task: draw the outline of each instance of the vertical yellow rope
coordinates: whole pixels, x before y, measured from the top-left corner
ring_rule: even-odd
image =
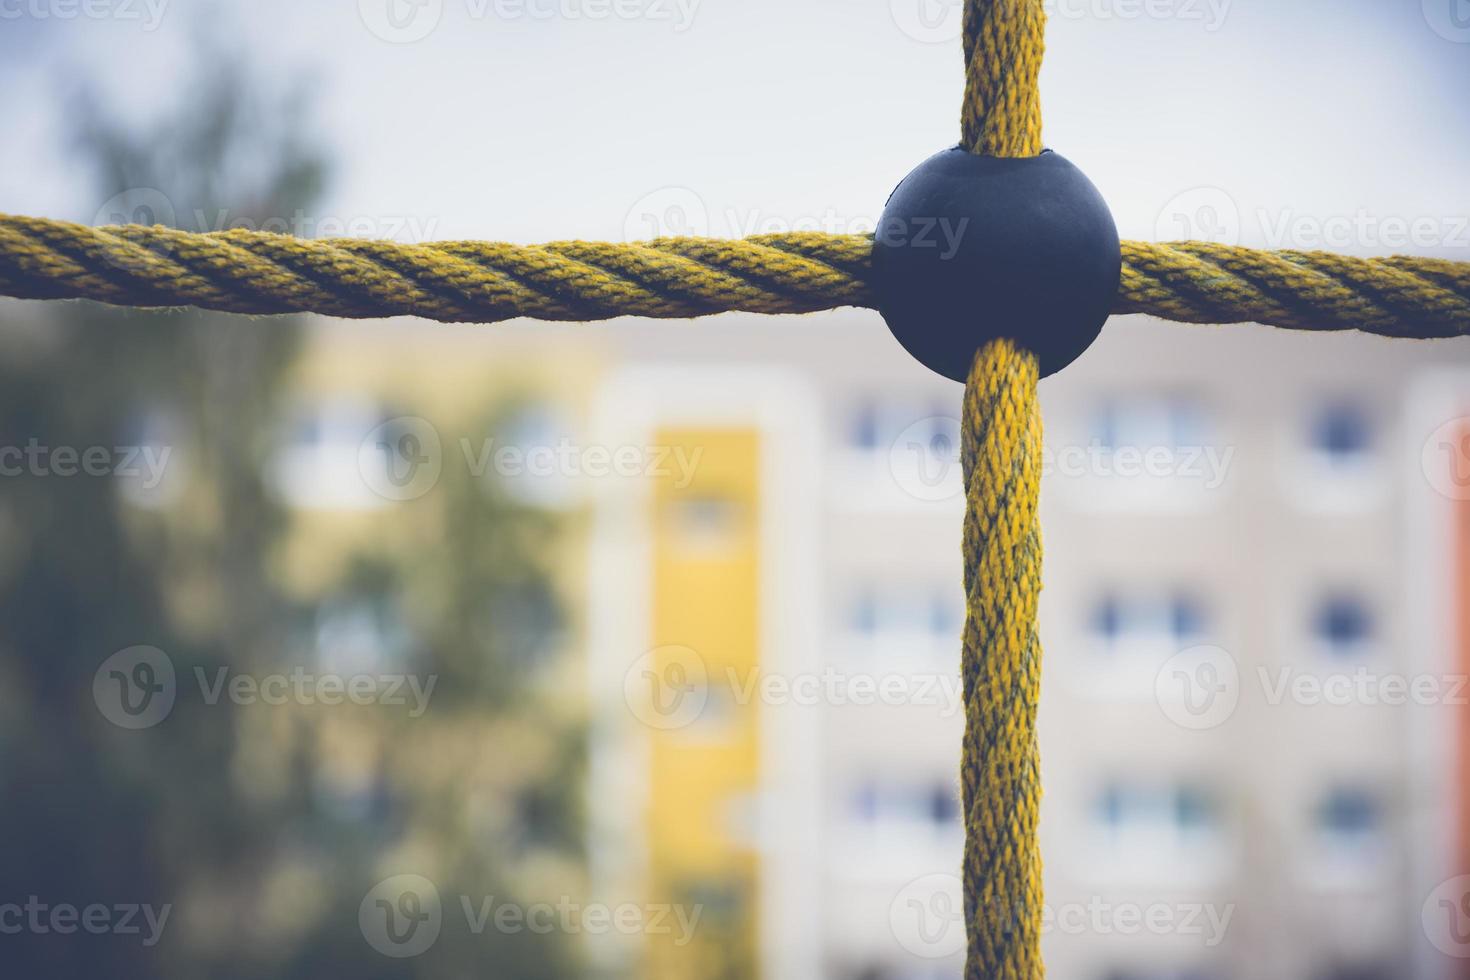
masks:
[[[962,438],[962,460],[967,499],[963,546],[967,614],[961,660],[967,715],[961,766],[962,807],[965,826],[963,885],[968,944],[966,980],[1037,980],[1045,975],[1039,948],[1043,903],[1039,841],[1040,774],[1036,729],[1041,653],[1036,624],[1041,577],[1041,542],[1038,516],[1042,429],[1037,397],[1038,361],[1007,341],[994,341],[977,354],[966,385]],[[1046,18],[1042,0],[964,0],[964,46],[967,82],[962,110],[962,147],[973,154],[1001,157],[1029,157],[1042,153],[1042,121],[1038,84]]]
[[[1038,363],[1034,356],[1003,340],[990,343],[977,355],[966,386],[962,431],[962,462],[967,498],[963,546],[967,615],[963,640],[962,671],[966,716],[961,772],[962,805],[966,832],[963,881],[968,940],[966,980],[1033,980],[1044,975],[1039,946],[1042,910],[1041,859],[1037,837],[1040,791],[1036,721],[1041,655],[1036,623],[1041,579],[1041,545],[1038,509],[1042,456],[1042,426],[1037,397]]]
[[[1042,121],[1038,81],[1044,50],[1045,11],[1042,0],[966,0],[964,12],[964,54],[967,66],[965,95],[962,110],[962,146],[971,153],[999,157],[1030,157],[1042,153]]]

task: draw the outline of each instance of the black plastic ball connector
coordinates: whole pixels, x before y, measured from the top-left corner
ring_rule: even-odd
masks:
[[[977,156],[957,147],[932,156],[904,179],[890,196],[875,235],[872,268],[879,309],[898,341],[918,360],[942,375],[964,383],[976,352],[990,340],[1006,337],[1038,356],[1042,377],[1059,371],[1083,353],[1100,332],[1114,303],[1121,274],[1120,242],[1113,218],[1100,193],[1082,172],[1060,155],[1047,150],[1037,157],[1013,159]]]

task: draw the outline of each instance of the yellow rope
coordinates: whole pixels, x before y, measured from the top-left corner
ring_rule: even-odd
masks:
[[[1041,546],[1038,506],[1042,460],[1042,425],[1037,395],[1038,361],[1006,341],[994,341],[976,356],[965,391],[961,451],[966,494],[963,548],[967,615],[963,639],[962,674],[967,716],[960,772],[965,832],[963,887],[968,935],[967,979],[981,980],[1033,980],[1043,975],[1039,944],[1042,916],[1041,855],[1036,835],[1041,791],[1036,729],[1041,653],[1036,621],[1041,579]]]
[[[1045,974],[1039,947],[1044,891],[1038,831],[1041,787],[1036,725],[1041,653],[1036,619],[1041,580],[1041,544],[1038,514],[1043,430],[1037,396],[1039,364],[1035,356],[1001,339],[976,353],[965,388],[961,445],[966,508],[962,546],[967,612],[960,660],[967,715],[960,767],[965,838],[962,881],[967,938],[966,980],[1040,980]],[[1043,151],[1038,81],[1044,46],[1044,0],[964,0],[964,52],[967,66],[961,146],[971,153],[997,157],[1034,157]],[[961,324],[935,324],[935,330],[963,329]]]
[[[681,318],[728,311],[796,313],[873,303],[868,281],[871,240],[864,236],[791,233],[732,240],[674,238],[631,244],[564,242],[527,246],[488,242],[446,242],[418,245],[362,240],[315,240],[241,230],[203,234],[146,226],[91,227],[45,219],[0,215],[0,294],[33,299],[83,298],[121,305],[151,307],[187,305],[246,314],[313,312],[342,317],[419,316],[443,321],[494,322],[518,316],[554,320],[596,320],[625,315]],[[1470,263],[1411,257],[1359,259],[1318,252],[1268,252],[1204,243],[1124,243],[1123,283],[1113,312],[1147,314],[1198,323],[1257,322],[1304,329],[1358,329],[1393,336],[1436,337],[1470,334]]]
[[[1040,0],[968,0],[964,12],[964,51],[967,81],[961,115],[962,129],[961,146],[975,154],[1000,157],[1031,157],[1042,153],[1042,116],[1037,82],[1044,51],[1045,10]]]

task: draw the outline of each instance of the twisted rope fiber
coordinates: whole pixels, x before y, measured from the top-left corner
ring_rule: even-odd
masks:
[[[246,314],[309,312],[352,318],[412,315],[444,321],[494,322],[519,316],[555,320],[597,320],[626,315],[681,318],[729,311],[792,313],[874,304],[868,280],[871,240],[864,236],[791,233],[730,240],[675,238],[628,244],[565,242],[528,246],[486,242],[449,242],[415,245],[359,240],[318,240],[247,231],[195,234],[161,227],[121,226],[95,228],[51,220],[0,215],[0,294],[31,299],[82,298],[121,305],[152,307],[185,305]],[[1357,329],[1389,336],[1427,338],[1470,334],[1470,263],[1411,257],[1361,259],[1316,252],[1269,252],[1205,243],[1125,243],[1122,282],[1114,313],[1143,313],[1195,323],[1257,322],[1300,329]]]
[[[966,497],[963,550],[967,613],[960,661],[967,713],[960,768],[965,841],[962,868],[967,943],[966,980],[1040,980],[1045,974],[1040,948],[1043,887],[1038,828],[1041,791],[1036,725],[1041,653],[1037,627],[1041,550],[1038,505],[1040,484],[1041,420],[1037,397],[1039,364],[1035,356],[1002,339],[985,345],[972,362],[964,397],[961,448]],[[961,146],[971,153],[999,157],[1034,157],[1043,151],[1038,79],[1044,48],[1044,0],[964,0],[965,93],[961,116]],[[962,324],[937,324],[938,329],[962,329]]]
[[[86,298],[121,305],[153,307],[187,305],[230,312],[260,314],[311,312],[352,318],[413,315],[444,321],[493,322],[520,316],[551,320],[598,320],[616,316],[689,317],[731,310],[765,313],[788,313],[870,303],[865,278],[872,241],[862,237],[800,233],[756,236],[736,241],[695,238],[667,238],[645,243],[618,244],[571,241],[537,245],[484,242],[443,242],[419,245],[356,239],[309,239],[245,230],[197,234],[159,226],[124,225],[95,228],[44,219],[0,215],[0,293],[25,298]]]
[[[1042,119],[1038,82],[1044,51],[1045,10],[1040,0],[967,0],[964,10],[963,36],[966,67],[966,85],[961,114],[962,133],[961,146],[973,154],[1001,157],[1032,157],[1042,153]]]
[[[1036,622],[1042,555],[1038,509],[1042,459],[1042,425],[1037,393],[1038,361],[1007,341],[995,341],[976,355],[964,395],[961,453],[966,495],[963,552],[967,612],[961,660],[966,719],[961,766],[961,792],[965,825],[963,872],[964,911],[968,929],[966,977],[972,980],[1033,980],[1043,975],[1039,945],[1042,916],[1042,865],[1037,833],[1041,791],[1036,726],[1041,654]]]

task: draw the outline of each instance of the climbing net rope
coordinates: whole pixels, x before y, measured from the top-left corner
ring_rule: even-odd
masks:
[[[623,316],[685,318],[730,311],[776,314],[875,304],[871,237],[799,233],[722,240],[682,237],[632,243],[559,242],[530,246],[472,241],[413,245],[353,239],[310,240],[243,230],[196,234],[159,226],[87,226],[39,218],[0,215],[0,295],[29,299],[83,299],[136,307],[190,306],[246,314],[316,313],[351,318],[411,315],[444,321],[494,322],[515,317],[587,321]],[[1038,513],[1042,428],[1037,399],[1038,358],[1010,341],[997,339],[975,354],[964,395],[961,455],[967,502],[962,535],[967,606],[961,665],[966,712],[960,779],[965,841],[962,876],[969,980],[1032,980],[1043,975],[1040,951],[1042,911],[1041,859],[1037,838],[1040,792],[1036,721],[1041,666],[1036,610],[1042,577]],[[1191,323],[1255,322],[1294,329],[1355,329],[1392,337],[1433,338],[1470,334],[1470,263],[1413,257],[1353,258],[1316,251],[1265,251],[1203,242],[1125,243],[1114,314],[1143,313]],[[1043,152],[1038,75],[1044,48],[1045,0],[965,0],[963,39],[968,78],[961,113],[963,149],[981,156],[1027,158]]]

